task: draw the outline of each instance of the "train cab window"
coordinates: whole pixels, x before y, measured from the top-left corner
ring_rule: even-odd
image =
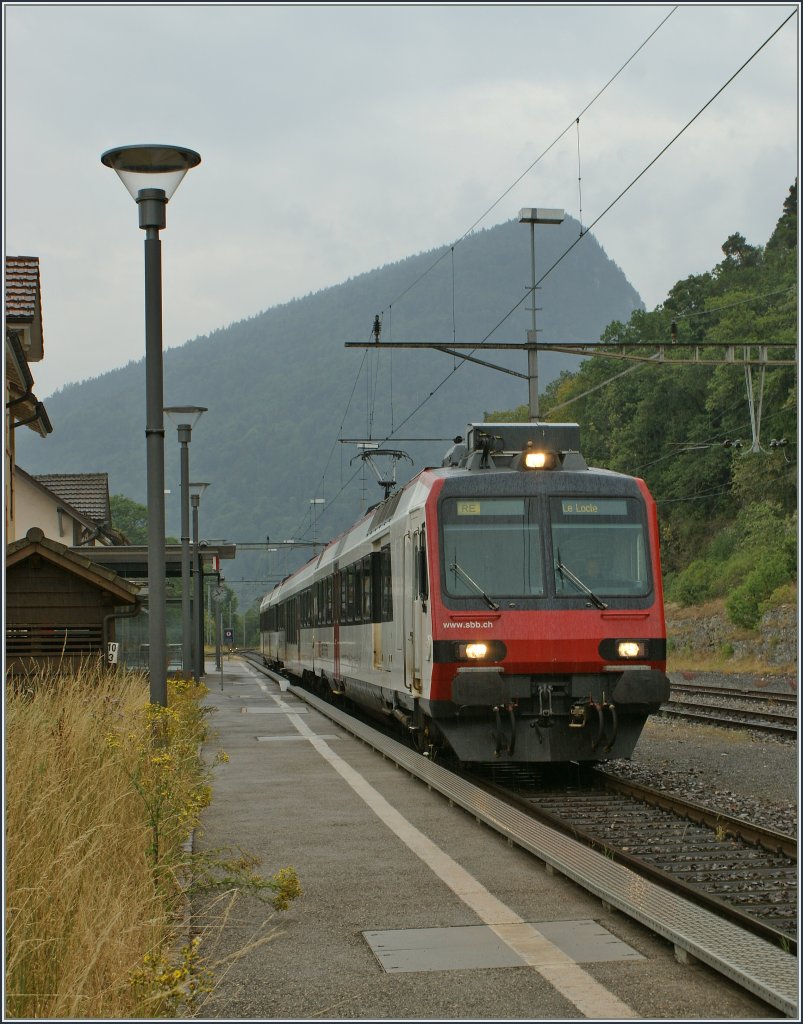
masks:
[[[443,571],[446,594],[455,597],[530,597],[544,595],[544,580],[541,525],[536,519],[530,503],[522,497],[482,498],[445,498],[441,507],[443,542]]]
[[[630,497],[580,497],[550,498],[551,532],[556,593],[558,597],[577,597],[582,589],[571,578],[571,574],[596,595],[638,597],[647,595],[651,589],[646,532],[642,502]]]

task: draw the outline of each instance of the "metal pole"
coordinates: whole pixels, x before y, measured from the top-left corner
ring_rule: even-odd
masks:
[[[532,305],[532,346],[528,346],[528,382],[529,416],[530,421],[536,421],[539,417],[539,389],[537,351],[536,316],[536,284],[535,261],[535,223],[531,221],[531,259],[532,281],[531,289]]]
[[[161,250],[159,229],[165,226],[166,195],[162,189],[141,189],[138,196],[140,227],[145,229],[145,260],[146,434],[148,529],[149,647],[150,700],[151,704],[167,705],[165,539],[162,323]]]
[[[182,556],[182,667],[185,674],[192,672],[192,628],[190,598],[190,547],[189,472],[189,445],[191,437],[191,426],[186,424],[178,425],[178,434],[181,445],[181,534]]]
[[[193,608],[196,621],[194,630],[195,646],[195,659],[194,672],[196,680],[200,680],[204,674],[204,645],[203,640],[204,618],[203,585],[202,565],[199,544],[199,495],[191,495],[192,508],[195,582],[195,595]]]
[[[222,666],[221,646],[222,634],[222,592],[214,602],[215,604],[215,631],[216,669],[221,672]],[[218,589],[222,590],[220,583],[218,580]]]

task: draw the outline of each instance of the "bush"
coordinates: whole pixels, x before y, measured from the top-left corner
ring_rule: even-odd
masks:
[[[774,556],[768,558],[748,575],[743,584],[735,589],[726,599],[725,605],[728,616],[735,625],[754,630],[758,625],[765,604],[777,588],[786,583],[789,577],[788,564],[783,552],[776,552]]]
[[[702,603],[714,596],[713,589],[713,584],[717,577],[716,568],[704,560],[696,560],[675,577],[668,588],[668,596],[670,600],[685,606]]]

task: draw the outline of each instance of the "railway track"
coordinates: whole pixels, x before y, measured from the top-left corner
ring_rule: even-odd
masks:
[[[763,703],[780,707],[791,706],[797,708],[798,696],[794,693],[785,693],[756,689],[744,689],[732,687],[723,687],[690,683],[672,683],[671,688],[672,694],[687,694],[697,696],[711,696],[748,702]]]
[[[471,781],[536,818],[694,902],[787,949],[796,950],[797,916],[797,839],[712,810],[701,805],[611,775],[601,769],[594,769],[580,780],[560,787],[545,782],[541,772],[496,764],[467,774]]]
[[[672,696],[669,702],[663,704],[658,714],[712,724],[727,728],[748,729],[784,737],[797,738],[797,716],[785,713],[779,710],[766,711],[751,707],[734,707],[702,700],[682,699]]]

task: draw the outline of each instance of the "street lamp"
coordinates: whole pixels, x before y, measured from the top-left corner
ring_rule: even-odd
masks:
[[[535,224],[561,224],[566,216],[562,209],[524,208],[519,211],[519,223],[530,223],[531,231],[532,305],[532,331],[528,333],[528,400],[530,421],[539,420],[539,395],[537,353],[536,312],[535,236],[534,230]]]
[[[163,381],[162,358],[162,307],[160,230],[166,226],[166,205],[188,170],[200,162],[200,155],[189,149],[163,145],[138,145],[111,149],[101,155],[102,164],[114,169],[139,206],[139,227],[145,231],[146,449],[147,463],[149,630],[150,703],[167,706],[167,662],[165,617],[166,583],[165,556]]]
[[[207,409],[199,406],[175,406],[164,408],[164,412],[173,423],[177,425],[178,437],[181,447],[181,534],[182,556],[182,667],[185,674],[192,673],[192,626],[190,584],[190,508],[189,485],[189,446],[193,427]]]
[[[199,541],[199,511],[200,497],[209,485],[205,482],[188,483],[188,488],[192,507],[194,563],[195,581],[193,604],[195,647],[195,655],[194,674],[196,681],[201,679],[204,674],[204,624],[203,569],[201,559]]]

